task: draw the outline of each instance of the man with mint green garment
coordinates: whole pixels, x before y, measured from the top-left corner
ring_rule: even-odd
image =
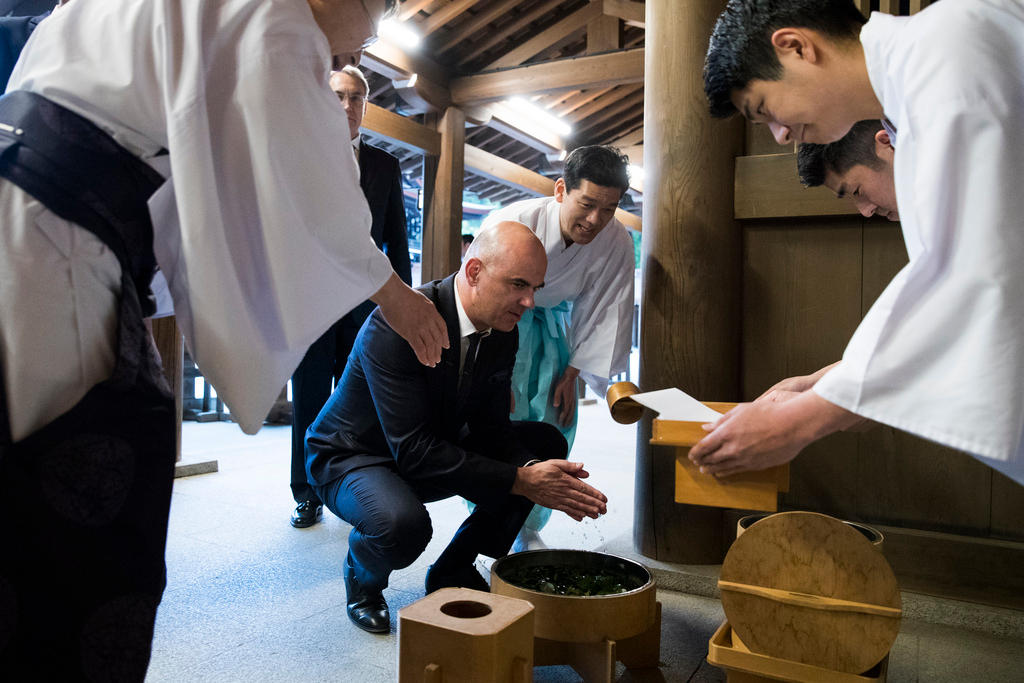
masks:
[[[489,214],[482,227],[508,220],[525,223],[543,241],[548,259],[544,288],[536,293],[536,307],[519,321],[519,347],[512,382],[514,405],[512,420],[542,421],[560,427],[571,449],[575,433],[577,410],[577,378],[581,377],[599,395],[604,395],[610,377],[627,370],[631,345],[634,298],[634,246],[625,226],[613,216],[629,185],[628,158],[609,146],[580,146],[566,158],[563,176],[555,182],[554,196],[517,202]],[[538,506],[533,509],[515,546],[517,550],[544,547],[535,533],[545,525],[551,511]]]

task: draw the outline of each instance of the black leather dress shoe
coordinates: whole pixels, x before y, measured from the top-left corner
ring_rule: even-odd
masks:
[[[322,517],[322,504],[315,503],[311,501],[306,501],[299,504],[292,513],[291,520],[291,525],[296,528],[307,528],[317,523]]]
[[[347,595],[347,602],[346,611],[351,621],[360,628],[371,633],[383,634],[390,632],[390,614],[382,592],[363,588],[353,574],[348,556],[345,565],[344,577]]]
[[[431,565],[427,573],[425,581],[425,592],[429,594],[439,589],[449,587],[462,587],[487,592],[491,591],[489,585],[476,569],[474,565],[464,565],[452,571],[435,571],[435,566]]]

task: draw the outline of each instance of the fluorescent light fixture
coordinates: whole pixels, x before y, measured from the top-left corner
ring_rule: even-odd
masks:
[[[561,136],[568,136],[572,131],[572,127],[567,123],[544,109],[521,97],[514,97],[507,100],[508,105],[524,118],[532,123],[553,131]]]
[[[379,26],[379,35],[397,46],[404,48],[414,48],[418,47],[421,41],[421,37],[405,23],[392,19],[384,19]]]
[[[628,171],[631,179],[643,181],[644,177],[644,171],[643,167],[631,164],[628,167]]]

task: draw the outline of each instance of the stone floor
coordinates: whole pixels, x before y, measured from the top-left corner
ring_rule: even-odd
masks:
[[[175,480],[167,553],[168,584],[158,616],[149,681],[243,681],[248,682],[357,680],[361,683],[396,680],[397,637],[371,635],[351,626],[344,612],[345,593],[340,568],[347,549],[348,525],[327,512],[324,522],[304,531],[291,528],[288,522],[293,504],[288,487],[289,427],[266,427],[255,437],[246,437],[232,423],[184,424],[183,449],[186,461],[218,460],[219,472]],[[608,515],[578,524],[556,513],[543,536],[552,546],[583,549],[630,548],[635,429],[614,424],[601,404],[583,406],[574,457],[588,465],[592,483],[609,496]],[[912,620],[905,620],[891,655],[888,681],[900,682],[1024,681],[1024,641]],[[656,670],[619,671],[619,681],[724,681],[724,673],[705,662],[709,638],[724,618],[719,600],[661,589],[657,595],[663,606],[661,666]],[[398,610],[422,597],[425,570],[466,515],[461,501],[449,500],[430,505],[435,535],[425,554],[412,567],[396,573],[386,594],[395,621]],[[581,680],[568,666],[535,668],[535,680],[553,683]]]

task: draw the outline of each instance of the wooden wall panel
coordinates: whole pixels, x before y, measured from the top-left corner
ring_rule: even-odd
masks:
[[[839,359],[848,339],[860,321],[861,297],[858,285],[862,270],[862,233],[859,219],[823,219],[750,223],[744,233],[744,328],[742,352],[744,400],[751,400],[782,378],[813,372]],[[816,510],[842,517],[855,516],[858,496],[857,435],[836,434],[810,446],[792,463],[790,490],[781,501],[787,507]]]
[[[861,318],[861,301],[859,286],[851,288],[850,283],[859,283],[862,269],[860,221],[851,219],[814,219],[786,222],[747,222],[744,234],[743,342],[742,347],[743,395],[746,400],[755,398],[772,384],[786,377],[813,372],[837,360]]]
[[[839,359],[853,330],[895,274],[906,264],[907,258],[899,226],[880,219],[848,218],[745,221],[742,366],[743,398],[750,401],[779,379],[810,372]],[[879,424],[865,432],[837,434],[810,446],[792,463],[790,492],[783,497],[784,507],[816,510],[847,519],[927,530],[1024,540],[1024,489],[968,455]]]

